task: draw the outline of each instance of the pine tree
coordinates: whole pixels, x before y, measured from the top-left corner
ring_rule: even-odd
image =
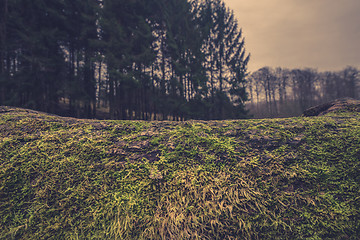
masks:
[[[207,0],[203,2],[203,18],[210,23],[204,27],[208,29],[208,38],[205,42],[204,47],[207,61],[206,65],[208,70],[211,105],[211,114],[210,118],[215,118],[222,119],[226,117],[230,117],[233,110],[230,106],[233,104],[229,98],[231,95],[234,100],[236,99],[239,110],[244,114],[243,105],[247,98],[245,88],[246,67],[249,60],[249,55],[245,55],[244,45],[244,41],[241,30],[239,28],[233,12],[227,8],[223,1],[219,0]],[[225,107],[228,109],[225,112]]]
[[[59,19],[59,12],[55,9],[62,9],[61,2],[36,0],[37,1],[18,0],[20,1],[10,1],[8,7],[8,23],[11,27],[7,33],[8,41],[7,52],[8,56],[6,60],[8,72],[11,72],[11,79],[9,73],[7,81],[11,81],[11,89],[8,90],[14,94],[14,99],[9,101],[13,104],[51,112],[55,111],[59,99],[58,90],[61,86],[61,75],[63,68],[63,60],[61,50],[58,44],[58,38],[60,33],[57,27]]]
[[[153,58],[153,52],[151,47],[153,39],[152,32],[147,19],[148,12],[145,7],[146,1],[121,1],[105,0],[103,3],[103,9],[101,23],[102,33],[105,44],[105,55],[108,66],[110,86],[110,110],[113,117],[124,119],[141,118],[141,115],[145,114],[146,97],[148,89],[145,87],[149,85],[149,79],[144,70],[151,65]]]
[[[65,0],[64,15],[64,29],[66,33],[66,36],[63,43],[67,60],[67,72],[66,97],[69,99],[70,113],[77,116],[88,117],[94,117],[96,110],[96,94],[95,90],[96,86],[95,75],[95,63],[98,52],[98,48],[97,44],[98,38],[98,23],[99,8],[98,1],[94,0],[83,1],[77,0]]]
[[[4,1],[0,1],[0,104],[4,104],[5,102],[5,95],[7,82],[6,79],[6,71],[5,67],[6,57],[7,49],[6,51],[7,39],[7,26],[8,6],[8,1],[6,0],[2,0]]]

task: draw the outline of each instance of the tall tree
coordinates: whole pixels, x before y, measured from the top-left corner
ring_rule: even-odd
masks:
[[[316,99],[316,93],[317,95],[315,88],[317,77],[316,71],[312,69],[306,69],[302,70],[298,69],[295,69],[291,72],[293,76],[293,92],[295,93],[296,99],[300,105],[301,112],[305,110],[314,104],[314,100]]]
[[[204,49],[207,57],[207,61],[206,65],[208,70],[210,89],[213,108],[216,107],[212,111],[213,116],[220,119],[225,118],[224,105],[230,103],[229,95],[232,95],[238,99],[242,99],[241,106],[246,99],[246,95],[241,86],[244,82],[246,74],[246,66],[249,60],[249,55],[245,56],[244,41],[241,30],[239,28],[233,12],[227,8],[223,1],[219,0],[208,0],[204,2],[204,8],[203,12],[205,20],[210,20],[208,38],[205,43]],[[230,94],[229,89],[233,89]]]
[[[0,1],[0,104],[1,104],[5,103],[6,79],[5,69],[6,55],[7,49],[6,51],[7,37],[7,25],[8,5],[8,0],[4,0]]]
[[[7,35],[8,39],[6,63],[9,74],[7,81],[11,81],[11,86],[9,90],[13,93],[14,97],[12,104],[24,106],[46,111],[56,111],[59,98],[58,91],[61,87],[60,82],[63,70],[63,61],[62,52],[58,44],[59,35],[61,34],[57,26],[59,24],[62,6],[61,2],[36,0],[36,1],[19,0],[8,2],[8,28]]]
[[[111,102],[110,107],[113,117],[127,119],[131,119],[135,117],[139,117],[141,110],[137,107],[146,105],[144,98],[146,87],[149,83],[145,71],[150,65],[153,59],[152,43],[153,39],[152,33],[147,16],[148,14],[145,1],[123,1],[103,0],[103,6],[102,19],[101,23],[103,38],[105,42],[105,55],[108,66],[110,86],[110,96]],[[142,101],[137,98],[142,96]],[[143,83],[146,86],[142,87]]]
[[[359,76],[359,72],[356,68],[348,66],[341,72],[341,80],[343,83],[343,87],[342,85],[343,94],[341,94],[345,97],[357,98],[359,96],[359,92],[357,90],[358,86],[357,85],[358,78]]]
[[[66,87],[67,98],[69,99],[70,113],[77,116],[94,117],[96,108],[95,103],[96,98],[94,73],[95,69],[95,58],[98,52],[98,48],[95,43],[98,39],[98,24],[99,6],[97,0],[87,0],[87,1],[73,0],[75,1],[65,0],[64,11],[65,22],[64,27],[66,34],[63,44],[67,60],[67,89]]]

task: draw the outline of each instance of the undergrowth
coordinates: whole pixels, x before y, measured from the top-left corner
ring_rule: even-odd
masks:
[[[360,231],[360,125],[358,113],[345,113],[333,114],[322,117],[262,120],[166,122],[78,120],[47,115],[31,111],[3,107],[0,113],[0,239],[358,239]]]

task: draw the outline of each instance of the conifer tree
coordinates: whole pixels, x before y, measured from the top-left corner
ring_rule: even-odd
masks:
[[[59,12],[55,9],[62,9],[61,2],[36,0],[37,1],[18,0],[20,1],[10,1],[8,7],[8,23],[9,27],[7,33],[8,39],[6,64],[9,72],[7,81],[10,87],[9,91],[14,98],[10,101],[15,105],[19,105],[45,111],[55,111],[59,99],[58,90],[61,87],[60,80],[63,67],[63,58],[58,43],[60,32],[58,28],[59,20]]]
[[[244,43],[241,30],[239,28],[233,12],[227,8],[223,1],[219,0],[206,0],[204,3],[203,18],[209,21],[208,39],[206,40],[204,48],[207,59],[206,65],[208,69],[211,101],[212,105],[210,118],[215,118],[222,119],[226,117],[231,117],[232,110],[225,111],[225,105],[230,106],[231,104],[230,96],[237,100],[237,104],[242,110],[244,103],[247,99],[245,91],[245,87],[246,67],[250,56],[245,54]]]
[[[0,102],[79,117],[91,118],[96,116],[97,107],[109,107],[110,118],[123,119],[171,119],[176,120],[192,118],[217,119],[244,116],[243,104],[246,99],[244,83],[248,58],[245,54],[242,35],[234,16],[221,0],[134,0],[130,1],[120,0],[18,0],[10,1],[6,0],[1,2],[0,31],[0,62]]]
[[[4,1],[0,1],[0,104],[4,104],[5,102],[5,95],[7,82],[6,81],[6,72],[5,68],[6,56],[5,58],[7,51],[6,52],[7,38],[7,27],[8,7],[8,1],[6,0],[2,0]]]

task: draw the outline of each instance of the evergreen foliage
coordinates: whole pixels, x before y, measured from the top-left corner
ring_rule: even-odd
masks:
[[[22,106],[38,110],[78,117],[92,118],[99,115],[99,109],[108,113],[111,119],[198,119],[217,119],[245,117],[244,103],[247,99],[245,89],[246,66],[249,58],[244,49],[244,39],[233,13],[219,0],[194,1],[180,0],[136,0],[132,1],[120,0],[47,0],[16,0],[2,2],[1,8],[0,29],[1,70],[0,105]]]

